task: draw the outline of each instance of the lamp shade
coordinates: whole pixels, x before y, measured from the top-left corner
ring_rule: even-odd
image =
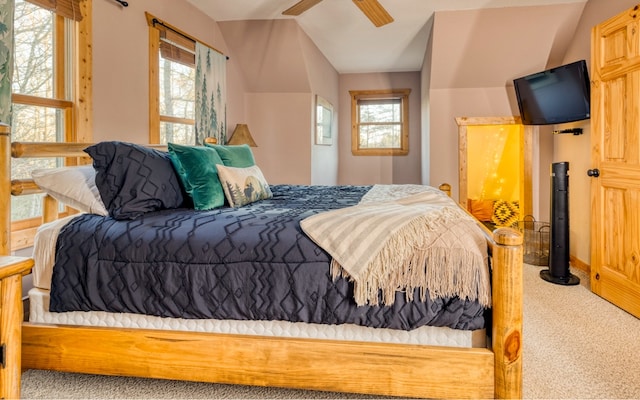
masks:
[[[230,138],[227,142],[227,144],[232,145],[237,145],[246,144],[252,147],[258,147],[253,138],[248,128],[247,124],[237,124],[235,130]]]

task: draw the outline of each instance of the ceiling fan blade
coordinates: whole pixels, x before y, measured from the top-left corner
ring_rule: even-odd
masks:
[[[298,16],[323,0],[302,0],[297,3],[283,12],[282,15],[287,15]]]
[[[376,0],[352,0],[370,20],[377,27],[393,22],[394,20],[391,16],[381,4]]]

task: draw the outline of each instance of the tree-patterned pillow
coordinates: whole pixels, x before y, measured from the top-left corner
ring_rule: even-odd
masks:
[[[231,207],[240,207],[253,202],[264,199],[271,198],[272,194],[268,184],[261,171],[257,165],[245,168],[240,168],[217,165],[218,173],[227,201]]]

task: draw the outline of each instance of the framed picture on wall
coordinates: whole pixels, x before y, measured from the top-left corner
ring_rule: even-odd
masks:
[[[315,113],[316,125],[315,144],[322,145],[332,145],[332,131],[333,107],[330,102],[318,95],[316,95],[316,111]]]

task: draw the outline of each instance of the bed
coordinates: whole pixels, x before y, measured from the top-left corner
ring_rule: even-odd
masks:
[[[199,328],[174,330],[158,325],[97,324],[89,325],[79,322],[24,322],[22,336],[22,369],[48,369],[61,371],[309,389],[399,396],[441,398],[482,397],[521,398],[522,294],[522,239],[518,233],[508,228],[501,228],[492,233],[480,228],[491,259],[491,311],[485,333],[490,335],[487,346],[463,347],[450,344],[441,345],[421,342],[421,327],[411,326],[410,331],[418,332],[414,341],[375,340],[363,339],[348,330],[341,339],[324,333],[315,335],[292,333],[287,324],[301,323],[320,327],[326,322],[298,315],[296,321],[279,321],[283,334],[275,335],[271,332],[213,331]],[[66,157],[86,157],[84,150],[89,144],[69,144],[55,145],[15,143],[10,146],[8,135],[4,135],[2,148],[16,157],[37,157],[58,155]],[[258,200],[236,207],[244,212],[238,219],[253,218],[261,207],[274,212],[281,209],[278,205],[265,206],[293,188],[271,186],[272,198]],[[123,206],[119,208],[132,232],[149,232],[148,226],[132,226],[144,220],[151,226],[157,223],[157,218],[166,218],[161,210],[126,219],[127,214],[139,212]],[[118,225],[114,218],[89,214],[70,217],[73,222],[62,224],[61,232],[70,226],[89,224],[108,230]],[[86,299],[75,299],[80,311],[67,311],[59,299],[75,292],[55,293],[52,288],[49,299],[41,297],[43,303],[52,302],[60,314],[93,312],[95,306],[83,303]],[[344,210],[361,201],[372,188],[359,186],[331,204],[344,203],[334,211]],[[351,294],[355,291],[346,278],[336,277],[325,282],[330,289]],[[353,326],[366,332],[396,329],[392,321],[373,327],[362,326],[351,320],[337,325]],[[331,212],[322,201],[316,201],[323,206],[296,214],[297,221]],[[45,221],[53,226],[57,207],[48,195],[45,204]],[[125,295],[116,301],[112,298],[103,302],[120,307],[147,307],[132,299],[129,305]],[[418,303],[430,300],[428,295],[419,299],[407,299],[405,294],[395,294],[391,302],[401,306],[409,301]],[[295,188],[304,192],[304,204],[325,195],[310,192],[313,188]],[[174,221],[185,220],[193,211],[188,207],[171,214]],[[14,193],[39,190],[35,184],[22,181]],[[134,314],[130,308],[106,309],[97,312],[122,315]],[[199,212],[197,221],[226,214],[229,210],[218,212]],[[331,266],[331,258],[319,251],[320,259],[313,262]],[[52,282],[69,282],[69,276],[52,274]],[[155,321],[173,320],[174,315],[158,314]],[[218,320],[229,315],[204,315],[205,320]],[[298,230],[297,237],[302,237],[312,246],[314,241]],[[160,243],[148,256],[161,252],[165,244]],[[261,279],[245,279],[254,284],[248,291],[252,291]],[[376,303],[377,295],[359,301]],[[175,299],[180,309],[189,303]],[[235,293],[238,288],[225,288],[226,293]],[[164,251],[180,256],[179,250]],[[476,316],[488,317],[483,312],[474,312]],[[420,291],[416,288],[414,296],[420,298]],[[369,306],[360,304],[354,311]],[[241,313],[260,311],[244,309]],[[180,166],[173,165],[180,175]],[[158,276],[159,282],[169,280]],[[191,310],[194,315],[203,310]],[[194,203],[201,202],[195,195]],[[167,297],[165,292],[158,299]],[[355,315],[352,309],[347,315]]]

